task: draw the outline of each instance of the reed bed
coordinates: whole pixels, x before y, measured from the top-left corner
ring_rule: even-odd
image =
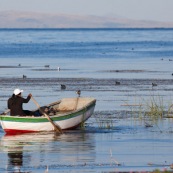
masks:
[[[94,117],[98,126],[98,128],[103,129],[112,129],[114,126],[114,121],[115,119],[113,115],[108,113],[109,114],[104,114],[94,115]]]
[[[127,101],[123,106],[125,106],[130,110],[131,114],[132,115],[130,115],[132,119],[136,119],[136,118],[141,120],[144,121],[145,125],[147,126],[151,126],[151,124],[157,124],[158,121],[163,119],[164,118],[173,118],[173,104],[171,100],[167,101],[166,101],[162,98],[164,97],[157,94],[158,95],[150,94],[150,98],[146,99],[139,97],[135,97],[134,103],[133,104],[129,104]],[[128,111],[127,111],[128,113],[130,112]]]
[[[134,99],[133,103],[124,102],[121,106],[125,107],[125,111],[119,111],[121,112],[115,111],[114,113],[112,112],[110,113],[109,111],[105,112],[99,112],[96,114],[94,114],[94,116],[96,123],[100,129],[113,129],[115,126],[115,121],[120,118],[125,119],[130,117],[134,122],[139,120],[144,123],[146,127],[152,127],[153,125],[157,125],[158,121],[163,119],[164,118],[173,118],[173,104],[171,100],[167,101],[164,100],[163,96],[151,94],[150,94],[149,98],[145,99],[139,96],[134,97]]]

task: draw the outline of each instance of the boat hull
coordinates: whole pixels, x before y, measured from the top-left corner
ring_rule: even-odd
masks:
[[[2,116],[0,117],[1,121],[1,125],[6,134],[10,134],[29,133],[33,132],[54,131],[54,127],[49,121],[46,117],[30,117],[10,116]],[[59,115],[52,116],[50,117],[54,123],[55,124],[59,125],[62,130],[74,129],[81,125],[81,123],[85,122],[93,113],[94,112],[95,104],[96,101],[94,100],[88,105],[86,107],[79,110],[70,112],[71,113],[66,113]]]

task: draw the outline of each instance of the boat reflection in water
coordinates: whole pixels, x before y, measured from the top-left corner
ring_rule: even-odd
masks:
[[[71,166],[75,165],[75,166],[86,163],[94,163],[96,158],[95,147],[94,137],[92,133],[87,133],[84,131],[77,130],[73,131],[70,131],[60,135],[53,133],[38,133],[18,135],[13,136],[11,135],[6,135],[1,138],[1,151],[7,153],[7,162],[6,167],[7,171],[19,172],[38,171],[44,171],[47,167],[55,169],[61,169]],[[5,167],[4,163],[1,167]]]
[[[22,148],[24,147],[20,147],[20,150],[14,151],[12,152],[8,152],[8,164],[7,171],[11,171],[13,170],[15,172],[20,172],[20,170],[23,165],[23,155]]]

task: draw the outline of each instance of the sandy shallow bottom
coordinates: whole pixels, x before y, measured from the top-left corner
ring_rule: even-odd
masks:
[[[61,171],[62,172],[93,172],[150,171],[157,169],[162,170],[171,170],[171,166],[173,158],[172,152],[173,148],[173,120],[166,118],[156,123],[147,120],[151,127],[146,127],[146,120],[140,118],[135,111],[139,111],[139,107],[134,105],[143,104],[141,97],[146,100],[152,96],[161,97],[169,102],[171,97],[172,89],[171,87],[173,82],[171,79],[157,79],[158,87],[151,87],[152,79],[119,79],[120,84],[116,84],[114,79],[71,78],[29,78],[25,79],[19,78],[0,78],[2,92],[0,101],[2,112],[6,107],[6,101],[10,95],[12,89],[18,86],[25,89],[24,96],[26,96],[28,90],[32,93],[34,97],[41,105],[49,103],[64,97],[76,97],[75,90],[81,89],[82,93],[82,97],[93,97],[97,99],[97,102],[94,115],[87,121],[85,129],[66,132],[62,135],[52,133],[40,134],[31,134],[12,136],[6,136],[1,129],[0,133],[1,137],[1,152],[0,154],[3,159],[0,163],[0,171],[7,171],[21,170],[21,172],[43,172],[47,169],[51,172]],[[28,109],[37,108],[32,101],[24,106]],[[66,84],[66,90],[61,90],[60,84]],[[126,106],[131,104],[133,106]]]

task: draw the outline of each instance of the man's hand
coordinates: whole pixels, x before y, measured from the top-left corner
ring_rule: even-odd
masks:
[[[31,98],[32,96],[31,92],[28,96]]]

